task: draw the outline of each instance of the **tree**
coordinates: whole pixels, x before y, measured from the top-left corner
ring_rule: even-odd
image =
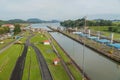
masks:
[[[15,34],[17,34],[21,32],[20,25],[19,24],[15,24],[14,33]]]
[[[0,28],[0,34],[4,34],[4,29],[2,28]]]
[[[113,27],[108,27],[108,31],[112,31]]]
[[[68,27],[81,27],[85,25],[85,18],[81,18],[83,19],[71,20],[67,20],[63,22],[59,23],[63,26]],[[86,26],[110,26],[115,25],[111,22],[113,21],[107,20],[99,19],[101,20],[86,20]]]
[[[3,27],[5,33],[7,33],[11,30],[10,29],[9,27]]]

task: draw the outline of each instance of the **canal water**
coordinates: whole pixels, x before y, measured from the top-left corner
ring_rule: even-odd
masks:
[[[54,32],[55,33],[50,33],[61,46],[71,57],[84,71],[91,80],[120,80],[120,64],[117,63],[99,54],[88,48],[84,47],[84,52],[83,50],[83,46],[75,41],[65,36],[60,33]],[[35,26],[35,24],[31,26],[36,27],[41,27],[39,26],[43,27],[43,25],[45,26],[44,27],[50,24],[37,24]],[[49,25],[58,26],[58,24],[57,24],[51,24]],[[83,61],[84,59],[84,63]]]
[[[64,49],[71,57],[72,58],[74,59],[77,64],[81,67],[91,80],[120,80],[120,64],[116,63],[109,59],[95,52],[88,48],[84,47],[84,52],[83,50],[83,46],[75,41],[74,41],[71,39],[65,36],[60,33],[51,33],[51,34],[55,39]],[[83,61],[84,58],[84,63]]]

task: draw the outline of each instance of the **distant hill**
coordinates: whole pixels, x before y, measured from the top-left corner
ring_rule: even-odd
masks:
[[[25,23],[27,22],[21,19],[12,19],[5,22],[10,23]]]
[[[44,21],[37,18],[31,18],[27,20],[27,22],[32,23],[40,23],[44,22]]]
[[[6,23],[5,21],[1,20],[0,21],[0,26]]]
[[[111,20],[109,21],[116,22],[120,22],[120,20],[118,19],[114,19],[116,20]],[[98,21],[103,20],[105,19],[94,19],[94,21]]]
[[[57,23],[61,21],[55,20],[47,21],[36,18],[31,18],[27,20],[27,22],[32,23]]]
[[[43,20],[36,18],[31,18],[27,20],[17,19],[6,20],[8,21],[4,20],[0,20],[0,25],[4,24],[8,24],[8,23],[12,24],[17,23],[56,23],[61,22],[57,20],[53,20],[49,21]]]
[[[118,19],[114,20],[111,21],[115,22],[120,22],[120,20],[116,20]]]
[[[57,23],[62,21],[55,20],[50,21],[53,23]]]

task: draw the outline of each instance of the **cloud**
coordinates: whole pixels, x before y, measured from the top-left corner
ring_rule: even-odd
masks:
[[[98,15],[103,14],[101,15],[106,14],[120,14],[120,10],[119,9],[120,5],[120,1],[118,0],[101,0],[103,1],[99,0],[0,0],[0,7],[1,13],[0,18],[13,18],[11,17],[22,18],[37,17],[39,18],[50,19],[54,18],[61,19],[73,18],[77,18],[87,15]]]

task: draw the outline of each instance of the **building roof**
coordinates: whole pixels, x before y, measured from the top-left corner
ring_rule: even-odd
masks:
[[[10,24],[5,24],[1,26],[5,27],[14,28],[14,25]]]
[[[58,58],[56,58],[52,61],[56,61],[59,62],[61,60]]]
[[[49,40],[45,40],[42,42],[51,42]]]

